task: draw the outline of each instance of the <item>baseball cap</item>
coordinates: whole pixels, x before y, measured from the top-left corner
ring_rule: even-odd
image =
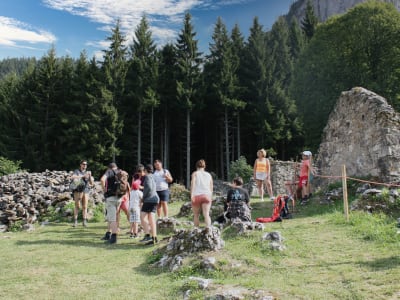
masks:
[[[305,150],[307,151],[303,151],[302,154],[303,155],[307,156],[311,156],[312,155],[311,151]]]

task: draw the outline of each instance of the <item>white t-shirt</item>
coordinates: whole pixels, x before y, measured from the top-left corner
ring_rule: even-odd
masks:
[[[129,208],[132,209],[133,207],[133,210],[138,211],[140,210],[140,201],[143,197],[143,195],[142,191],[138,190],[131,190],[130,193],[129,204]]]
[[[155,170],[153,173],[153,177],[155,181],[156,185],[156,191],[161,191],[168,190],[168,183],[165,178],[166,175],[169,174],[169,171],[165,169],[160,169],[162,170]]]
[[[212,196],[211,185],[212,179],[211,175],[207,172],[203,170],[197,170],[199,171],[195,171],[194,181],[192,193],[192,196],[202,195],[206,195],[210,197]]]

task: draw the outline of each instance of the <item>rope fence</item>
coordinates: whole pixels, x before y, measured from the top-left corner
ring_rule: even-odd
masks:
[[[347,221],[349,221],[349,208],[348,201],[347,184],[347,180],[358,181],[356,182],[366,183],[374,185],[379,185],[387,187],[400,187],[400,184],[396,183],[384,183],[373,181],[368,180],[364,180],[352,177],[348,177],[346,174],[346,166],[342,164],[342,175],[338,176],[330,175],[318,175],[316,174],[312,176],[321,178],[330,179],[341,179],[342,181],[343,198],[344,208],[344,212],[346,220]]]

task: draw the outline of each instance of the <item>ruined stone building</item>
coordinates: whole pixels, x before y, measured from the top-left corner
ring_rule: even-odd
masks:
[[[319,149],[316,163],[320,174],[331,175],[341,175],[341,166],[346,164],[347,176],[366,177],[372,176],[381,182],[395,182],[400,180],[400,116],[387,102],[383,97],[363,88],[355,87],[349,91],[343,92],[330,116],[323,133],[322,142]],[[328,181],[323,179],[322,186],[338,179]]]

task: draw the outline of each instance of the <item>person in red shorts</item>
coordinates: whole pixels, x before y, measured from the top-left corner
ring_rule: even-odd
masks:
[[[302,154],[302,161],[300,167],[300,172],[299,177],[298,188],[301,189],[301,193],[302,197],[300,204],[305,204],[309,199],[308,189],[309,177],[310,172],[314,174],[313,168],[310,164],[310,160],[312,153],[309,151],[303,151]]]
[[[206,164],[204,160],[199,160],[196,164],[197,170],[192,173],[191,180],[191,196],[192,208],[194,215],[194,224],[197,228],[199,225],[199,220],[200,208],[201,210],[207,227],[211,226],[211,219],[209,214],[211,206],[212,201],[213,185],[213,181],[210,173],[205,171]]]

